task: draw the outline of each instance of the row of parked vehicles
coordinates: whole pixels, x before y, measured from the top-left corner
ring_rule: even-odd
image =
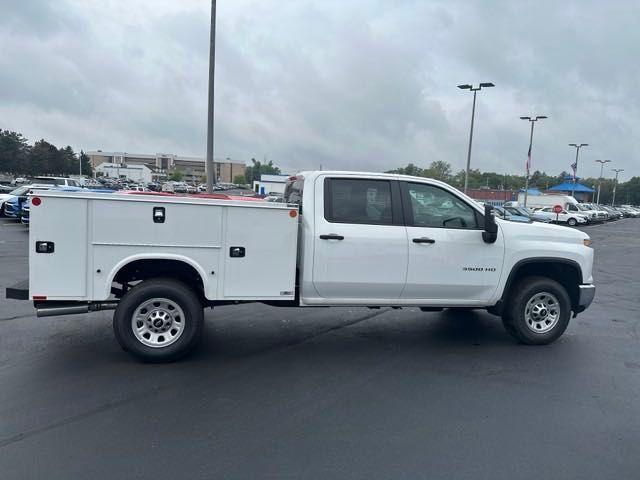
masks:
[[[629,205],[614,206],[590,203],[580,203],[573,196],[554,195],[531,196],[525,208],[521,202],[507,202],[500,206],[494,207],[494,214],[503,219],[519,222],[526,222],[535,221],[547,223],[555,223],[575,226],[599,223],[625,218],[640,216],[640,208]]]
[[[15,188],[6,188],[0,195],[0,215],[18,220],[28,225],[30,220],[30,205],[28,193],[34,190],[42,191],[53,190],[72,192],[79,191],[95,193],[108,193],[121,192],[134,193],[147,192],[151,194],[155,192],[183,194],[196,194],[206,192],[206,185],[192,185],[185,182],[166,182],[162,184],[154,183],[145,184],[132,182],[124,179],[117,180],[104,177],[96,180],[87,178],[82,186],[79,180],[63,177],[34,177],[30,182],[21,184]],[[214,186],[216,192],[228,191],[238,187],[232,184],[222,183]]]

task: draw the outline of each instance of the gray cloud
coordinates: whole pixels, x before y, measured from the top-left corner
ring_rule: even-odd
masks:
[[[497,87],[479,93],[472,164],[481,169],[517,173],[524,167],[529,126],[517,118],[526,113],[548,114],[550,118],[536,128],[533,166],[554,173],[568,169],[573,157],[567,143],[577,141],[592,144],[582,157],[582,174],[597,175],[594,158],[610,158],[629,175],[638,173],[634,152],[634,135],[640,111],[635,82],[639,75],[640,32],[635,25],[640,9],[636,2],[464,1],[386,1],[378,0],[330,1],[220,0],[218,14],[216,116],[216,154],[244,159],[266,157],[291,170],[317,167],[382,170],[412,162],[425,165],[436,159],[450,161],[456,170],[464,166],[472,96],[455,88],[458,83],[493,81]],[[4,0],[0,25],[0,127],[22,131],[32,139],[44,137],[58,144],[70,144],[77,148],[152,152],[163,151],[203,156],[205,143],[209,2],[204,0],[168,1],[22,1]]]

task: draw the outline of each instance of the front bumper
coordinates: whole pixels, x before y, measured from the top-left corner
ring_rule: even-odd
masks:
[[[574,313],[579,313],[585,310],[590,306],[595,296],[595,285],[591,284],[578,285],[579,291],[578,305],[574,309]]]

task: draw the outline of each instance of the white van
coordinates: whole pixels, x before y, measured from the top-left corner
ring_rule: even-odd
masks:
[[[599,219],[596,212],[579,203],[573,196],[567,195],[552,195],[544,194],[542,195],[529,195],[527,199],[527,207],[535,209],[540,209],[557,205],[559,205],[570,214],[582,215],[585,216],[590,223],[598,221]],[[524,196],[521,192],[519,195],[519,201],[522,206],[524,200]]]

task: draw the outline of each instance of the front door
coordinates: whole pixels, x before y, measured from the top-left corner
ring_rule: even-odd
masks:
[[[316,202],[313,274],[313,285],[320,297],[336,299],[349,299],[356,303],[383,303],[387,300],[399,298],[405,283],[408,256],[406,230],[402,223],[399,183],[395,180],[356,178],[344,177],[319,177],[315,186],[315,198],[324,198],[324,202]]]
[[[429,303],[466,300],[474,302],[489,300],[499,282],[504,252],[503,242],[500,233],[497,241],[491,245],[482,240],[481,216],[477,210],[453,193],[441,187],[429,184],[402,182],[401,185],[407,225],[408,247],[409,255],[406,285],[401,298],[412,299],[424,299]]]

